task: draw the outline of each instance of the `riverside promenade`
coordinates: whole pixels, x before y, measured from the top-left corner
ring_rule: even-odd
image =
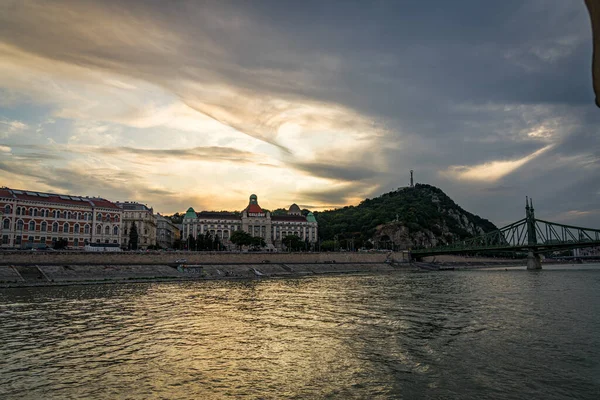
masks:
[[[146,281],[166,281],[214,279],[251,279],[304,276],[308,275],[354,273],[389,272],[411,268],[406,253],[274,253],[181,252],[117,252],[113,253],[59,252],[37,252],[15,251],[0,253],[0,287],[31,286]]]
[[[0,253],[0,287],[41,286],[158,281],[178,281],[195,280],[289,278],[326,274],[378,273],[482,267],[513,266],[522,264],[523,260],[507,260],[486,258],[440,257],[429,259],[424,263],[410,263],[406,252],[377,252],[371,253],[349,252],[297,253],[249,253],[203,252],[70,252],[9,251]]]

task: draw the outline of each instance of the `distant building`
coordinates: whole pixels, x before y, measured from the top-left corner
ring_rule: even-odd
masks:
[[[157,226],[157,244],[162,248],[172,248],[175,241],[180,239],[180,229],[167,218],[159,214],[156,214]]]
[[[197,212],[190,206],[183,218],[182,238],[184,242],[189,235],[196,238],[207,233],[218,236],[225,246],[232,248],[230,240],[231,234],[238,229],[249,233],[253,236],[263,238],[268,248],[282,249],[284,245],[281,240],[288,235],[295,235],[310,245],[316,243],[318,239],[318,224],[313,214],[309,212],[307,216],[303,216],[301,210],[295,203],[291,205],[286,215],[274,216],[262,210],[258,203],[256,194],[251,194],[248,205],[240,214],[229,212]]]
[[[114,203],[102,198],[77,196],[34,191],[20,190],[3,187],[0,191],[0,207],[2,214],[1,248],[35,248],[51,246],[61,239],[65,239],[69,248],[83,249],[85,245],[91,243],[118,244],[121,240],[123,211]]]
[[[123,234],[121,244],[123,249],[128,249],[130,244],[129,241],[129,236],[132,224],[135,224],[138,232],[138,249],[146,249],[157,244],[157,219],[153,212],[153,209],[148,207],[144,204],[136,202],[131,202],[128,201],[115,203],[123,210]]]

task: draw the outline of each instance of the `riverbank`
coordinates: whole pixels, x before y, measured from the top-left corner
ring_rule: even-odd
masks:
[[[313,275],[336,274],[360,274],[502,268],[524,266],[524,260],[447,256],[421,262],[409,262],[403,259],[403,253],[306,253],[294,254],[252,253],[248,254],[236,253],[180,253],[176,263],[172,254],[125,253],[120,255],[106,254],[72,253],[44,254],[15,252],[2,254],[10,256],[11,263],[7,262],[8,256],[0,260],[0,288],[17,287],[117,283],[210,280],[246,280],[276,278],[296,278]],[[548,260],[544,265],[573,262]]]
[[[205,280],[218,280],[223,279],[232,280],[241,279],[245,280],[275,278],[289,278],[329,274],[381,273],[414,270],[414,266],[408,263],[301,263],[294,264],[272,263],[262,263],[260,264],[210,264],[194,265],[190,264],[170,265],[8,265],[0,266],[0,287],[54,286],[59,285],[116,283]]]

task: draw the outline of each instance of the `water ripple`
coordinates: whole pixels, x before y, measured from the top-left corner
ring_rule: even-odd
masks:
[[[598,271],[545,271],[540,274],[529,274],[525,271],[502,271],[331,277],[243,282],[201,282],[8,289],[0,292],[0,398],[73,398],[188,398],[219,399],[226,398],[295,399],[318,398],[360,399],[415,398],[597,398],[600,393],[600,280]]]

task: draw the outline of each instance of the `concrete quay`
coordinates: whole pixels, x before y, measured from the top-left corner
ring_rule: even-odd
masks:
[[[45,286],[81,284],[124,283],[138,282],[237,279],[246,279],[244,280],[271,278],[288,278],[327,274],[378,273],[404,271],[412,269],[410,264],[363,263],[297,264],[285,264],[266,263],[262,264],[210,264],[177,266],[159,265],[0,265],[0,287]]]
[[[80,265],[165,265],[173,263],[179,259],[185,259],[188,264],[239,264],[286,263],[368,263],[407,262],[407,254],[400,252],[378,252],[374,253],[344,252],[300,253],[247,253],[225,252],[72,252],[6,251],[0,253],[0,265],[58,265],[63,264]]]
[[[410,264],[402,259],[402,253],[210,253],[137,253],[129,252],[125,253],[25,252],[7,252],[0,255],[0,287],[39,286],[128,282],[160,281],[210,280],[219,279],[254,279],[284,277],[299,277],[311,275],[328,274],[391,272],[411,269]],[[184,258],[185,262],[174,262]]]

